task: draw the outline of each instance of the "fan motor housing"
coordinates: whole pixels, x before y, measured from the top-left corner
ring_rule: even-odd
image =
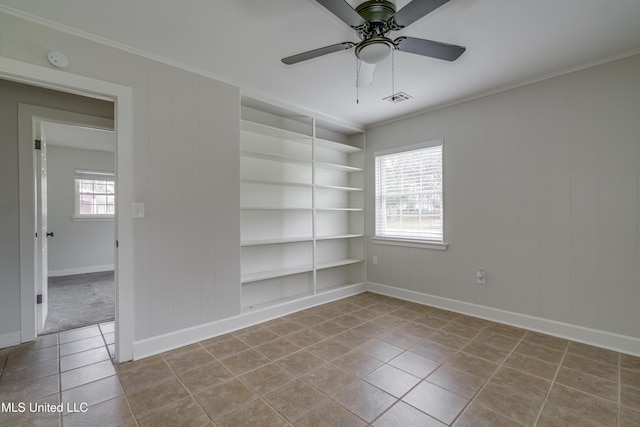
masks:
[[[394,4],[389,1],[383,0],[369,0],[356,7],[356,12],[366,21],[370,23],[386,23],[396,12]]]

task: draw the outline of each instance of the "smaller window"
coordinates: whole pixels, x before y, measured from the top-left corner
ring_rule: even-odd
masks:
[[[113,172],[96,171],[75,169],[75,218],[113,218],[115,213],[115,181]]]
[[[437,140],[428,142],[376,152],[375,156],[375,227],[375,234],[377,238],[416,240],[424,242],[444,243],[443,188],[443,140]]]

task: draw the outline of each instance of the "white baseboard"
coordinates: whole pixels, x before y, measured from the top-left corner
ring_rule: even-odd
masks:
[[[84,267],[66,269],[54,270],[48,270],[48,277],[55,277],[71,275],[101,272],[110,271],[114,271],[114,263],[109,265],[103,265]]]
[[[191,344],[267,321],[322,304],[361,293],[366,291],[366,283],[359,283],[310,296],[285,302],[258,310],[246,312],[240,315],[154,337],[134,342],[133,347],[133,360],[137,360]]]
[[[21,335],[20,331],[15,332],[0,334],[0,348],[3,348],[12,346],[17,345],[21,343]]]
[[[370,282],[366,285],[368,291],[426,305],[481,318],[559,337],[612,350],[623,353],[640,356],[640,339],[635,337],[627,336],[565,323],[513,312],[427,294],[381,284]]]

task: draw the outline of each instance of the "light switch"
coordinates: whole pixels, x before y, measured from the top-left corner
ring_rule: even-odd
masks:
[[[135,219],[139,219],[144,218],[144,203],[142,202],[136,202],[132,203],[132,218]]]

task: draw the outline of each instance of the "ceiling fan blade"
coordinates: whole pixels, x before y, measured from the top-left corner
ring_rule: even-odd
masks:
[[[450,61],[455,61],[466,49],[465,47],[428,40],[404,36],[396,39],[394,42],[398,50],[409,53]]]
[[[413,0],[397,12],[396,13],[393,18],[394,22],[401,28],[406,27],[448,2],[450,0]]]
[[[281,61],[285,64],[290,65],[294,64],[311,59],[328,54],[352,48],[356,44],[351,42],[344,42],[336,44],[316,49],[306,52],[284,58]]]
[[[358,63],[358,73],[356,83],[356,87],[365,87],[371,85],[374,77],[376,65],[367,63],[359,60]]]
[[[353,29],[367,23],[345,0],[344,0],[315,0],[335,15]]]

